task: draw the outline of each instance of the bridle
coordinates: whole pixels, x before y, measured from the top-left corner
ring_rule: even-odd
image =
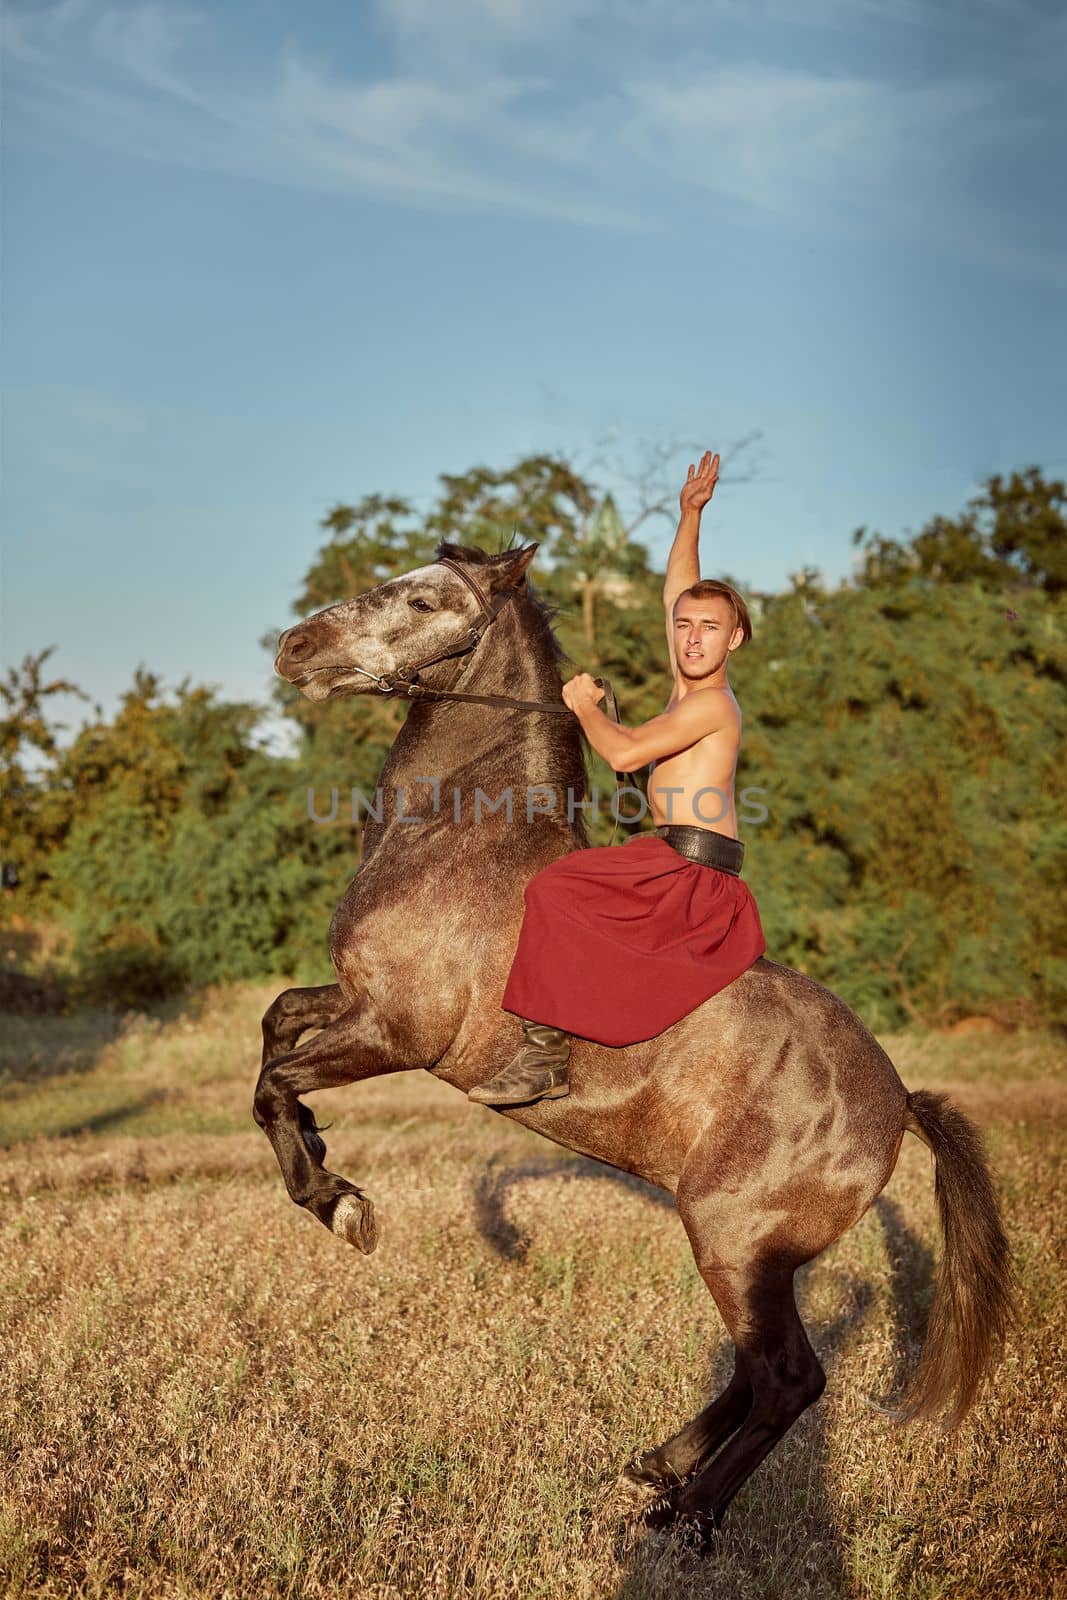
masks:
[[[390,679],[357,666],[348,669],[370,678],[385,697],[423,698],[428,697],[475,701],[556,713],[571,714],[568,707],[560,702],[522,701],[503,696],[482,696],[433,688],[419,684],[416,680],[423,669],[441,661],[469,653],[477,647],[486,630],[516,594],[514,587],[503,588],[490,599],[486,596],[477,582],[460,564],[448,557],[439,557],[435,564],[445,565],[460,577],[476,599],[480,613],[478,619],[470,624],[463,639],[453,646],[424,659],[408,670],[408,675],[394,674]]]
[[[441,661],[467,654],[476,649],[487,629],[517,593],[513,586],[507,586],[488,598],[474,577],[459,563],[448,557],[439,557],[434,564],[444,565],[459,576],[477,601],[480,614],[459,643],[419,662],[404,675],[394,674],[391,679],[354,665],[347,669],[370,678],[378,688],[383,698],[402,697],[413,699],[429,698],[478,703],[551,714],[573,716],[571,709],[560,701],[547,702],[522,700],[502,695],[482,695],[452,690],[436,689],[416,682],[422,670]],[[620,721],[615,694],[608,680],[599,676],[593,680],[604,690],[603,710],[616,724]],[[615,772],[617,782],[637,787],[636,774]]]

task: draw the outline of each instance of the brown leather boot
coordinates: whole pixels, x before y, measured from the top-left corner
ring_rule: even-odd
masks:
[[[570,1045],[564,1032],[548,1025],[522,1019],[524,1045],[512,1062],[486,1083],[474,1086],[468,1093],[468,1099],[476,1103],[500,1106],[527,1104],[544,1098],[560,1098],[569,1092],[567,1063],[570,1055]]]

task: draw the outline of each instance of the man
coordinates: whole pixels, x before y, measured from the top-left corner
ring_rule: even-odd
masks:
[[[767,949],[755,900],[739,876],[745,847],[737,837],[734,785],[742,717],[728,680],[729,655],[752,636],[744,599],[728,584],[700,579],[698,548],[701,511],[713,496],[720,460],[709,451],[689,473],[680,495],[681,516],[667,566],[664,599],[673,691],[665,712],[636,728],[621,728],[598,708],[604,693],[585,672],[571,678],[562,690],[594,749],[616,770],[634,771],[649,763],[648,802],[657,831],[632,836],[624,846],[572,851],[536,874],[526,886],[524,923],[501,1005],[521,1018],[525,1044],[512,1062],[487,1083],[473,1087],[469,1099],[500,1107],[568,1094],[569,1034],[620,1047],[658,1035],[749,967]]]

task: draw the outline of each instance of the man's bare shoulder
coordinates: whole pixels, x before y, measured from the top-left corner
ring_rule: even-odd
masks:
[[[708,686],[692,690],[681,699],[673,692],[665,708],[665,712],[669,712],[677,708],[683,699],[690,701],[699,696],[712,696],[721,697],[716,703],[716,710],[721,710],[724,702],[732,711],[739,722],[741,717],[741,709],[732,689],[729,685]]]

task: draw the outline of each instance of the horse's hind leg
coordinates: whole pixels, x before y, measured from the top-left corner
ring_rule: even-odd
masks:
[[[261,1020],[263,1044],[261,1063],[264,1067],[277,1057],[293,1049],[304,1032],[312,1028],[322,1028],[339,1016],[349,1003],[338,983],[324,986],[287,989],[274,1000]]]
[[[701,1267],[734,1341],[751,1386],[751,1404],[739,1427],[705,1468],[686,1484],[675,1489],[648,1516],[655,1526],[688,1518],[704,1538],[718,1526],[732,1498],[799,1417],[824,1392],[825,1376],[799,1318],[793,1288],[794,1264],[765,1258],[740,1271]]]
[[[743,1423],[752,1403],[752,1389],[743,1357],[737,1352],[733,1376],[725,1390],[690,1422],[663,1444],[643,1454],[626,1469],[625,1477],[634,1484],[665,1489],[679,1484],[705,1463]]]

